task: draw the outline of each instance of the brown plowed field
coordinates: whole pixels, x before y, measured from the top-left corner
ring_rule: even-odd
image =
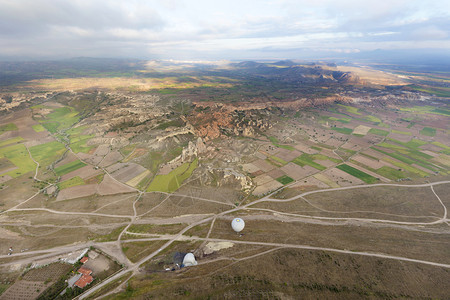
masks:
[[[72,199],[76,198],[89,196],[95,194],[97,190],[97,184],[91,184],[89,185],[83,185],[71,187],[64,189],[59,192],[56,200],[58,201]]]
[[[101,195],[110,195],[114,194],[123,193],[135,192],[136,191],[132,188],[124,184],[118,182],[113,179],[109,176],[105,174],[103,181],[99,184],[98,189],[98,194]]]

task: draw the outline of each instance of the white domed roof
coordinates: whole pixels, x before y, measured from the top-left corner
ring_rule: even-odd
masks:
[[[231,225],[234,231],[239,232],[243,230],[245,226],[245,222],[240,218],[236,218],[232,221]]]
[[[194,255],[192,253],[188,253],[184,256],[183,261],[183,265],[186,266],[193,266],[197,265],[197,262]]]

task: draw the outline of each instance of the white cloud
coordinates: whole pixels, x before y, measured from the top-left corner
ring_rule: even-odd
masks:
[[[446,46],[449,37],[446,28],[450,28],[450,1],[394,0],[385,1],[359,0],[267,0],[253,1],[231,0],[224,1],[190,0],[132,0],[128,1],[112,0],[0,0],[0,56],[14,53],[55,56],[65,55],[82,56],[92,55],[101,56],[123,56],[151,58],[151,54],[163,57],[215,56],[227,55],[226,51],[280,52],[300,48],[316,52],[318,48],[351,52],[355,49],[373,50],[384,46],[389,47],[403,45],[414,48],[421,48],[432,40],[439,40]]]
[[[445,31],[435,26],[426,26],[428,27],[423,27],[413,31],[411,35],[414,39],[421,40],[439,40],[444,39],[448,37],[448,33]]]

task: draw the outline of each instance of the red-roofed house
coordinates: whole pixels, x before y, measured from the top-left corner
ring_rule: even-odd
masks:
[[[93,277],[89,275],[82,275],[82,277],[76,281],[74,285],[80,288],[84,288],[85,286],[89,284],[93,281]]]
[[[88,261],[88,257],[84,256],[86,257],[84,257],[79,261],[84,264],[85,263]]]
[[[78,272],[84,275],[90,275],[92,274],[92,270],[88,269],[84,267],[82,267],[78,269]]]

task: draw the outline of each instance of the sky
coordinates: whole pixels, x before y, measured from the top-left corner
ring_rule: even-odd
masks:
[[[357,54],[376,50],[427,51],[450,51],[450,0],[286,0],[158,0],[0,0],[0,59],[56,59],[74,57],[104,57],[191,60],[317,58]]]

